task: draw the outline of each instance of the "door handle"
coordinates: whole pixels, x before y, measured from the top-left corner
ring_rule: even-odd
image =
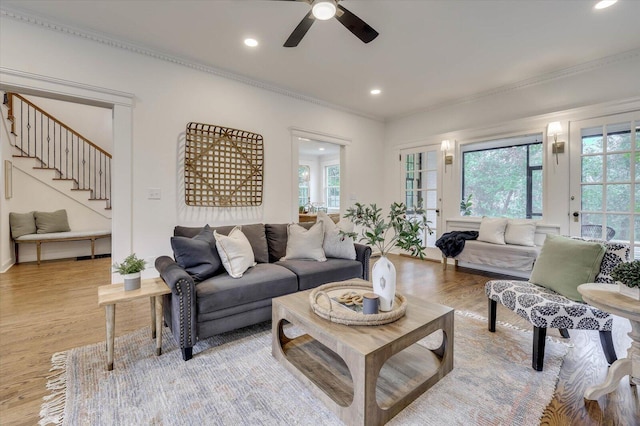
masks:
[[[574,211],[572,215],[573,215],[574,221],[574,222],[578,222],[579,220],[579,213],[578,211]]]
[[[439,209],[435,209],[436,214],[439,218],[440,214],[440,210]]]

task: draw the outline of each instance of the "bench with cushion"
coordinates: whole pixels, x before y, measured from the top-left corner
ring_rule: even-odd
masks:
[[[19,264],[19,248],[20,244],[36,244],[37,264],[41,263],[41,247],[42,243],[73,241],[79,241],[86,240],[91,242],[91,258],[95,258],[95,239],[106,238],[111,236],[111,230],[97,230],[71,231],[68,222],[66,210],[59,210],[54,212],[48,212],[10,213],[10,220],[11,236],[15,246],[15,262]]]
[[[446,224],[447,232],[461,231],[466,232],[473,231],[478,232],[478,238],[465,241],[463,250],[454,254],[443,252],[443,269],[446,269],[448,256],[453,258],[456,266],[463,266],[525,278],[529,276],[547,234],[559,234],[560,230],[558,226],[545,224],[536,220],[496,218],[482,217],[484,218],[463,218],[447,219]]]
[[[543,368],[545,340],[547,328],[557,328],[563,337],[569,338],[568,329],[599,330],[601,343],[607,360],[611,365],[616,359],[611,333],[613,320],[610,314],[583,303],[577,289],[578,284],[590,282],[602,283],[604,285],[612,284],[611,271],[620,263],[630,261],[630,247],[626,244],[596,240],[584,240],[551,235],[544,245],[529,282],[513,280],[492,280],[486,283],[485,292],[488,298],[489,320],[489,330],[495,332],[497,303],[501,304],[531,323],[534,327],[532,367],[540,372]],[[580,243],[589,243],[601,246],[600,253],[594,245],[587,247]],[[582,265],[576,266],[582,256]]]

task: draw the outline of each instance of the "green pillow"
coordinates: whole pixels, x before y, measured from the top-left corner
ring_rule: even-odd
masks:
[[[35,221],[38,234],[61,232],[68,232],[70,229],[68,222],[66,210],[62,209],[54,212],[35,212]]]
[[[606,247],[598,243],[577,240],[557,235],[548,234],[533,268],[529,282],[551,289],[572,300],[583,302],[582,298],[577,289],[580,284],[594,282],[599,271]]]
[[[10,212],[9,217],[10,227],[11,231],[11,235],[14,239],[24,235],[32,234],[36,233],[36,227],[34,215],[34,212],[24,213],[16,213]]]

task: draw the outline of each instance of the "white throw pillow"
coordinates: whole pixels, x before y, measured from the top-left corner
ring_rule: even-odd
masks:
[[[493,218],[483,217],[480,226],[477,240],[495,244],[505,244],[505,239],[504,237],[508,219],[504,218]]]
[[[524,220],[519,220],[509,219],[507,225],[504,238],[506,244],[520,245],[525,246],[534,246],[535,242],[534,240],[536,228],[536,223],[532,220],[522,219]]]
[[[216,246],[221,260],[225,269],[230,276],[234,278],[238,278],[242,277],[245,271],[256,264],[253,250],[249,241],[240,228],[234,227],[227,236],[220,234],[214,230],[214,236],[216,240]]]
[[[324,212],[318,212],[317,216],[317,220],[323,224],[324,232],[324,236],[323,249],[327,257],[348,259],[352,260],[356,260],[356,253],[354,243],[352,238],[340,235],[340,231],[347,232],[353,232],[354,226],[350,220],[342,218],[337,224],[333,222],[330,216]]]
[[[324,234],[322,222],[318,222],[308,230],[301,226],[293,223],[288,225],[288,238],[286,248],[286,255],[280,260],[303,259],[309,259],[323,262],[327,260],[322,246],[324,237]]]

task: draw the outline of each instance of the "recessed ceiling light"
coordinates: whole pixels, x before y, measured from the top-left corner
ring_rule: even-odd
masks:
[[[596,9],[603,9],[607,8],[611,6],[617,2],[617,0],[601,0],[593,7]]]
[[[258,41],[252,38],[248,38],[244,40],[244,44],[247,46],[251,47],[255,47],[258,46]]]
[[[301,141],[310,141],[310,139],[302,137],[299,137],[297,138]]]
[[[323,151],[326,149],[324,147],[320,147],[319,150],[319,151]]]
[[[369,92],[373,95],[379,95],[381,92],[381,90],[379,89],[373,89]]]

